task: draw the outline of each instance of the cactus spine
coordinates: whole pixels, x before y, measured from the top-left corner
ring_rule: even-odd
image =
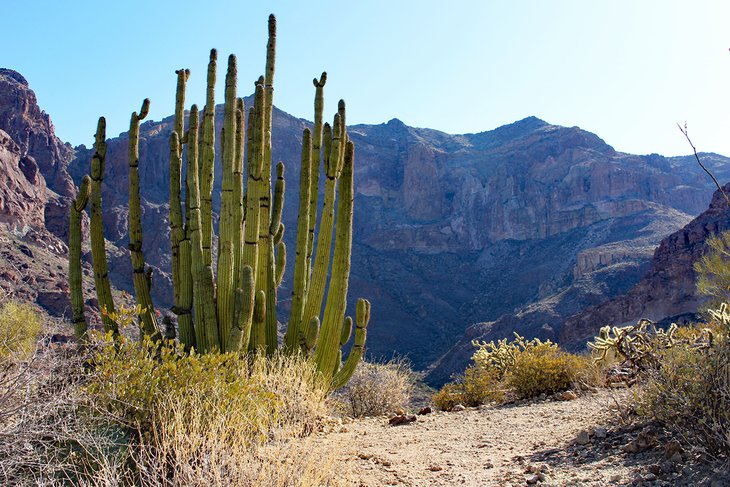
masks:
[[[87,331],[87,324],[84,311],[83,285],[81,263],[81,249],[82,231],[81,227],[82,215],[91,193],[91,178],[87,175],[82,179],[76,199],[71,203],[69,229],[69,276],[74,329],[76,338],[84,341]]]
[[[222,186],[217,266],[214,273],[212,254],[212,198],[215,133],[214,87],[216,76],[217,52],[212,49],[208,66],[206,102],[201,124],[197,105],[191,107],[187,132],[184,125],[185,86],[190,71],[178,69],[174,123],[170,138],[170,221],[174,294],[180,341],[189,349],[195,347],[199,352],[230,351],[253,351],[271,354],[277,349],[277,290],[282,284],[286,263],[285,228],[281,221],[285,190],[284,163],[278,162],[272,182],[271,130],[272,126],[276,31],[276,19],[270,16],[265,74],[255,84],[254,104],[245,118],[243,99],[236,98],[237,58],[229,56],[225,91],[224,124],[221,132]],[[345,317],[352,238],[354,145],[347,139],[344,102],[340,102],[332,126],[322,122],[325,72],[315,81],[315,119],[313,133],[306,129],[303,136],[292,310],[285,342],[288,353],[312,353],[314,363],[336,388],[347,382],[363,352],[371,305],[365,300],[358,301],[352,350],[343,364],[341,348],[351,340],[353,320]],[[139,186],[139,124],[150,106],[146,100],[140,114],[133,114],[130,126],[129,164],[130,172],[130,239],[137,301],[145,310],[141,317],[144,333],[159,336],[142,249]],[[92,207],[92,246],[98,247],[94,254],[95,274],[99,302],[114,311],[112,301],[103,297],[106,273],[101,216],[100,190],[106,149],[103,118],[99,126],[90,184]],[[79,266],[74,272],[74,313],[84,319]],[[320,162],[324,163],[325,184],[323,212],[318,226],[317,220]],[[183,222],[182,182],[183,145],[187,145],[186,198]],[[86,190],[83,185],[72,210],[80,220]],[[244,193],[244,152],[247,156]]]

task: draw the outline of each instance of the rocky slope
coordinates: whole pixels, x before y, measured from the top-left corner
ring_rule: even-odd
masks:
[[[349,132],[356,145],[356,205],[351,297],[367,296],[374,304],[368,347],[371,354],[388,356],[394,352],[408,356],[419,369],[427,366],[458,340],[470,323],[489,321],[499,334],[517,326],[525,333],[561,338],[558,322],[564,317],[628,290],[639,279],[660,239],[680,228],[703,209],[712,189],[704,174],[689,157],[636,156],[617,152],[597,136],[576,127],[558,127],[532,117],[485,133],[458,135],[410,127],[395,119],[385,124],[351,126]],[[39,174],[47,179],[49,200],[61,201],[73,192],[70,176],[77,182],[88,170],[91,150],[81,145],[73,151],[54,136],[50,118],[37,107],[34,96],[21,76],[7,70],[1,72],[0,125],[16,143],[21,158],[30,154],[37,162]],[[141,126],[140,149],[145,256],[157,270],[154,289],[156,302],[163,308],[171,304],[168,215],[168,140],[173,120],[158,121],[148,121]],[[111,258],[111,277],[121,289],[131,289],[131,268],[126,250],[127,134],[109,140],[107,171],[103,191],[106,236],[118,249]],[[301,131],[310,123],[275,109],[273,133],[274,159],[286,161],[288,179],[284,219],[287,229],[296,229],[298,171]],[[707,154],[704,159],[719,178],[730,178],[730,165],[725,157]],[[45,224],[63,235],[66,216],[60,217],[45,203]],[[285,318],[291,276],[285,276],[281,309]],[[458,361],[443,370],[442,378],[458,368]],[[293,246],[294,231],[288,230],[285,240]],[[518,317],[500,326],[502,316]]]

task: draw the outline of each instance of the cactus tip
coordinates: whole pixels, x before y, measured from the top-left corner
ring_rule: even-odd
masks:
[[[217,59],[217,51],[214,47],[210,52],[210,61],[216,61]]]
[[[268,25],[269,33],[270,36],[275,36],[276,34],[276,18],[274,14],[270,14],[268,21]]]

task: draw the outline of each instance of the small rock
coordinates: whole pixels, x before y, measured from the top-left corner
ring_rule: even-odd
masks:
[[[466,407],[460,404],[456,404],[452,409],[452,412],[458,412],[463,411],[467,408]]]
[[[339,433],[347,433],[349,431],[347,427],[344,426],[339,429]]]
[[[643,477],[643,480],[651,482],[655,481],[657,478],[657,476],[653,473],[650,472]]]
[[[537,484],[540,479],[538,474],[531,474],[526,477],[525,480],[528,485],[532,485]]]
[[[432,408],[427,406],[419,410],[418,414],[421,415],[426,415],[432,413]]]
[[[673,464],[677,464],[682,462],[683,460],[682,454],[678,452],[676,452],[667,460]]]
[[[416,421],[416,415],[397,415],[390,419],[388,423],[392,426],[395,426],[408,424]]]
[[[606,438],[608,433],[606,428],[600,427],[598,427],[594,429],[593,436],[597,439],[604,439]]]
[[[33,252],[31,250],[27,245],[23,244],[22,243],[19,247],[19,249],[22,253],[31,258],[35,257],[34,256]]]
[[[573,391],[568,390],[570,391],[565,391],[561,393],[557,396],[558,399],[562,401],[567,401],[574,400],[578,398],[577,394]]]
[[[647,469],[650,473],[656,475],[654,476],[659,475],[662,473],[662,469],[660,465],[658,464],[652,464],[647,467]]]
[[[579,432],[576,438],[575,443],[581,445],[586,445],[591,442],[590,441],[590,436],[588,431],[584,430],[580,432]]]
[[[485,469],[490,469],[494,467],[493,463],[491,462],[486,462],[484,466]]]
[[[437,465],[432,465],[427,468],[431,471],[435,471],[434,472],[443,470],[442,467],[441,467]]]
[[[677,453],[681,454],[683,451],[681,444],[676,440],[671,440],[665,444],[664,451],[665,458],[669,459],[673,457]]]

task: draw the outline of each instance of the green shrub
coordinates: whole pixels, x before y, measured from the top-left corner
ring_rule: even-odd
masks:
[[[347,415],[352,417],[375,416],[381,415],[404,409],[408,406],[414,389],[415,376],[408,363],[402,360],[395,359],[384,363],[361,362],[347,385],[337,393],[336,397],[341,410]]]
[[[548,343],[542,343],[535,346],[529,347],[516,354],[514,365],[508,369],[505,375],[505,384],[510,389],[520,398],[529,398],[538,396],[542,394],[551,394],[568,389],[572,386],[580,371],[585,368],[585,362],[577,356],[561,350],[556,344]]]
[[[41,330],[41,318],[32,305],[25,303],[18,303],[14,301],[6,301],[0,309],[0,361],[13,357],[22,358],[26,357],[34,350],[36,339]]]

